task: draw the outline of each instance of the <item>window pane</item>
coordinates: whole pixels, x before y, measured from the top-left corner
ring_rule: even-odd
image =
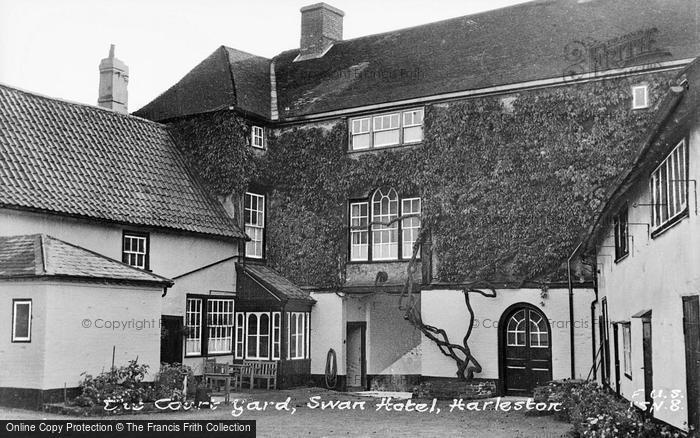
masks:
[[[399,131],[397,128],[396,130],[382,131],[374,133],[374,146],[377,147],[396,145],[399,143]]]
[[[419,126],[414,127],[404,128],[404,143],[420,142],[423,138],[423,127]]]
[[[362,134],[358,135],[352,135],[352,149],[357,150],[368,149],[370,146],[370,134]]]
[[[15,309],[14,322],[14,334],[13,339],[18,340],[28,340],[30,336],[30,328],[29,330],[31,314],[30,309],[31,304],[28,302],[15,302],[14,311]]]

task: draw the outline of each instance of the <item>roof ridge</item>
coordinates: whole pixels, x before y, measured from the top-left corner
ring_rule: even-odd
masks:
[[[130,113],[125,114],[109,109],[98,106],[70,100],[63,98],[55,97],[18,87],[2,82],[0,82],[0,88],[4,88],[12,92],[18,92],[32,97],[56,102],[68,105],[82,107],[91,110],[101,111],[121,117],[123,117],[137,121],[145,122],[159,127],[164,127],[165,125],[145,118],[134,115]]]
[[[380,32],[371,34],[354,37],[355,38],[344,39],[334,42],[334,45],[365,39],[384,36],[389,34],[423,28],[430,26],[443,24],[447,22],[460,20],[469,17],[474,17],[485,14],[526,6],[540,5],[554,3],[563,0],[531,0],[502,7],[485,10],[479,12],[442,19],[435,21]],[[273,60],[283,55],[300,51],[299,47],[285,50],[279,53],[272,58]]]

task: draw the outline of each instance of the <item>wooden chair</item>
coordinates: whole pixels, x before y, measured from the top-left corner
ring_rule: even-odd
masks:
[[[218,391],[221,389],[221,385],[223,384],[225,393],[225,403],[229,403],[229,396],[232,376],[229,363],[218,363],[213,359],[205,358],[203,365],[203,376],[205,384],[209,389],[213,389],[215,384]]]

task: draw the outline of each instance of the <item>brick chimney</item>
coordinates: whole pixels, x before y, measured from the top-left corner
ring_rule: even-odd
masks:
[[[120,60],[115,57],[115,45],[111,44],[108,58],[102,59],[99,66],[100,76],[98,102],[98,106],[126,114],[128,113],[128,95],[127,88],[129,73],[128,67]]]
[[[329,50],[333,43],[342,40],[342,32],[344,12],[334,7],[324,3],[319,3],[301,8],[301,29],[300,52],[295,61],[302,61],[308,59],[320,58]]]

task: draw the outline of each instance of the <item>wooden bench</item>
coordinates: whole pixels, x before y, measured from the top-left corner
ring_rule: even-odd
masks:
[[[264,361],[244,360],[241,370],[241,387],[243,378],[249,377],[250,381],[250,389],[253,389],[255,378],[267,380],[267,389],[276,389],[277,377],[277,361]]]

